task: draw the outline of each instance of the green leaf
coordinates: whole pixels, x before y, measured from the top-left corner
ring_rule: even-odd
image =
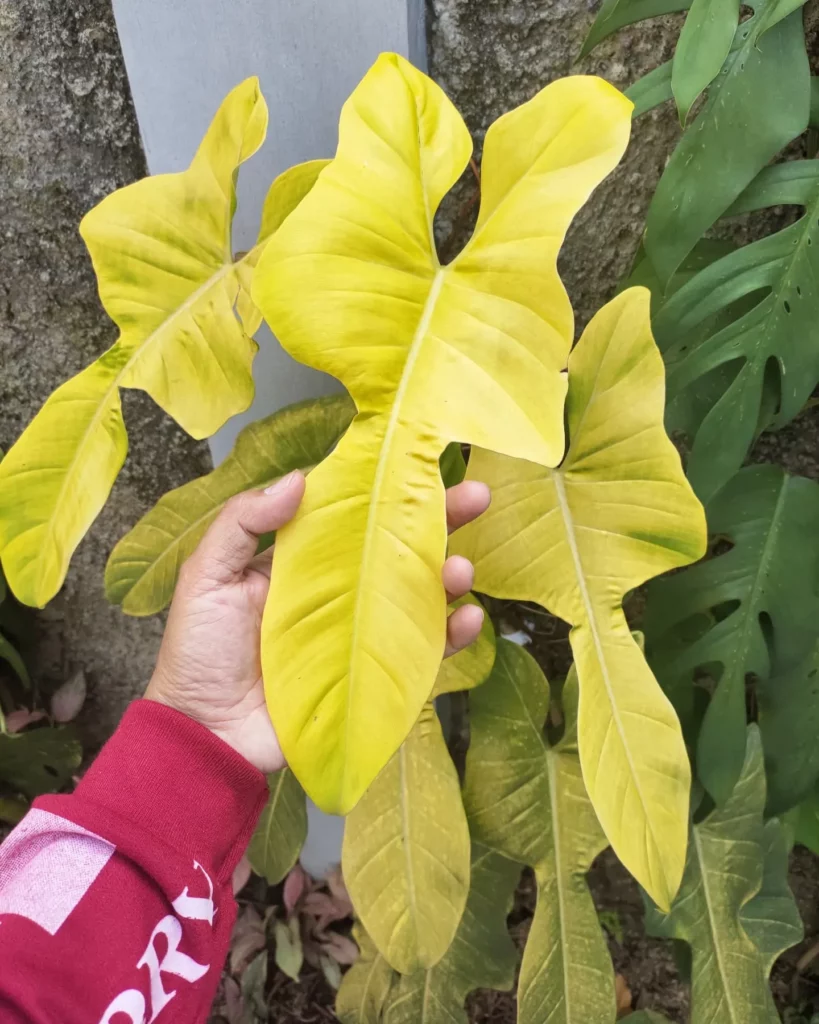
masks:
[[[0,659],[6,661],[19,679],[26,687],[30,687],[30,679],[27,668],[21,656],[12,643],[0,632]]]
[[[799,943],[803,939],[804,930],[800,915],[788,882],[788,862],[789,850],[785,829],[777,819],[771,819],[765,823],[762,835],[763,872],[761,888],[751,900],[743,906],[740,916],[742,926],[763,957],[768,957],[764,962],[765,973],[769,974],[773,964],[782,951]]]
[[[380,1024],[387,999],[397,975],[380,953],[359,922],[353,926],[353,934],[360,951],[358,961],[345,973],[336,998],[335,1012],[342,1024]]]
[[[444,660],[439,670],[432,696],[472,689],[485,681],[491,672],[495,657],[496,641],[495,631],[489,616],[485,613],[480,633],[476,641],[453,656]],[[453,602],[450,607],[456,608],[466,604],[473,604],[482,607],[481,603],[471,593]]]
[[[262,950],[248,965],[242,974],[241,985],[241,992],[244,1008],[241,1024],[251,1024],[267,1020],[267,1007],[265,993],[268,965],[268,955],[267,950]]]
[[[81,764],[82,750],[73,727],[38,727],[14,734],[0,734],[0,780],[12,789],[31,799],[43,794],[56,791],[64,787]]]
[[[307,834],[307,815],[305,794],[289,768],[285,768],[268,776],[269,799],[262,813],[247,852],[252,868],[256,873],[266,878],[269,884],[275,885],[286,876],[298,859]]]
[[[409,736],[346,819],[342,858],[344,878],[358,917],[390,965],[405,974],[435,965],[449,948],[463,912],[469,889],[470,840],[457,773],[451,759],[433,706],[427,703]]]
[[[792,160],[764,168],[725,213],[726,217],[755,211],[781,205],[808,205],[815,199],[819,182],[819,160]]]
[[[819,271],[819,184],[813,191],[802,218],[782,230],[746,246],[712,264],[678,290],[656,314],[653,327],[668,367],[668,394],[671,402],[687,390],[696,390],[705,376],[720,368],[726,373],[718,399],[697,429],[688,463],[688,476],[700,497],[707,502],[741,465],[760,428],[783,426],[799,412],[819,379],[819,321],[814,314],[817,275]],[[765,397],[766,376],[773,368],[778,384],[778,404],[769,410]],[[717,322],[704,339],[699,337],[700,327],[717,315],[737,308],[737,303],[745,303],[739,314]],[[812,161],[808,174],[816,171]]]
[[[298,982],[304,959],[298,916],[294,916],[287,922],[276,920],[274,926],[275,948],[275,961],[280,970],[290,978]]]
[[[668,61],[640,78],[625,91],[625,95],[633,102],[634,106],[632,117],[636,119],[665,102],[672,99],[673,95],[671,82],[672,78],[672,61]]]
[[[819,787],[816,787],[800,805],[787,815],[787,822],[793,832],[793,841],[806,847],[819,857]]]
[[[691,4],[691,0],[604,0],[585,40],[578,59],[581,59],[606,38],[626,26],[644,20],[687,9]]]
[[[614,1021],[616,1010],[613,970],[596,910],[584,878],[595,857],[608,846],[583,783],[576,738],[577,678],[573,671],[563,687],[564,738],[551,748],[543,733],[550,700],[549,684],[534,659],[516,644],[499,639],[496,662],[490,679],[470,696],[470,744],[467,760],[464,800],[475,840],[515,860],[535,867],[538,889],[537,908],[525,949],[518,988],[519,1024],[539,1024],[547,1017],[553,1024],[586,1024],[590,1021]]]
[[[461,445],[456,442],[452,442],[445,449],[440,459],[440,469],[445,488],[452,487],[463,481],[466,471],[466,462],[464,458]]]
[[[690,109],[699,96],[716,78],[729,54],[739,21],[740,0],[693,0],[677,44],[673,61],[672,87],[682,125],[686,123]]]
[[[506,925],[506,919],[512,907],[513,896],[520,874],[520,866],[475,842],[472,849],[471,882],[468,902],[454,939],[442,960],[430,969],[402,976],[391,991],[384,1015],[384,1024],[468,1024],[464,1004],[467,994],[478,987],[508,990],[513,986],[517,954]]]
[[[195,548],[208,527],[231,497],[245,490],[264,487],[295,469],[309,470],[324,458],[349,425],[355,411],[351,399],[345,395],[334,395],[297,403],[245,427],[238,436],[230,454],[214,471],[167,493],[114,548],[107,565],[105,575],[106,597],[128,614],[142,616],[160,611],[170,603],[182,564]]]
[[[808,797],[819,775],[819,645],[817,645],[806,660],[788,669],[780,669],[774,664],[770,679],[756,680],[757,717],[764,747],[767,782],[767,796],[766,815],[782,814]]]
[[[724,803],[732,792],[744,763],[746,734],[745,677],[751,673],[764,684],[772,677],[771,648],[779,665],[798,665],[812,652],[819,630],[819,598],[816,591],[816,567],[819,554],[819,483],[789,475],[776,466],[764,465],[743,468],[722,490],[708,509],[709,530],[732,543],[729,551],[650,585],[644,622],[650,661],[667,691],[680,679],[693,680],[696,670],[706,668],[718,680],[697,742],[697,775],[717,802]],[[711,624],[685,647],[672,641],[695,617],[702,617]]]
[[[798,938],[793,898],[787,890],[781,837],[763,828],[765,786],[761,744],[756,728],[750,727],[746,757],[739,783],[724,807],[714,810],[703,822],[693,827],[683,885],[669,915],[648,908],[647,925],[652,933],[689,943],[692,953],[691,1024],[769,1024],[775,1018],[767,976],[774,958]]]
[[[805,5],[806,0],[771,0],[766,4],[764,12],[755,30],[757,38],[759,38],[786,17]]]
[[[800,15],[791,15],[758,40],[755,28],[773,0],[759,0],[756,17],[739,25],[737,42],[716,81],[711,86],[706,103],[677,146],[658,185],[647,216],[645,246],[662,282],[667,283],[686,255],[769,161],[808,126],[810,79]]]

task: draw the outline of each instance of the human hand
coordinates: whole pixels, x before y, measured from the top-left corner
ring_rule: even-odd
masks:
[[[261,621],[270,579],[272,549],[256,556],[259,536],[280,528],[294,516],[304,494],[305,477],[296,471],[264,491],[250,491],[229,500],[181,570],[154,673],[144,697],[177,709],[210,729],[264,773],[280,770],[285,764],[265,703],[260,656]],[[447,490],[447,518],[450,531],[475,519],[490,505],[489,488],[476,481],[467,481]],[[445,657],[474,642],[482,626],[483,612],[476,606],[464,605],[448,616]],[[454,555],[445,561],[442,576],[449,601],[462,596],[472,588],[474,571],[470,561]]]

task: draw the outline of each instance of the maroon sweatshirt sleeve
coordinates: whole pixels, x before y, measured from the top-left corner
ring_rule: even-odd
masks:
[[[236,911],[231,885],[233,870],[245,850],[267,796],[266,777],[214,735],[179,712],[143,699],[131,705],[117,730],[71,796],[43,796],[0,847],[0,1016],[1,1024],[195,1024],[206,1021],[226,955]]]

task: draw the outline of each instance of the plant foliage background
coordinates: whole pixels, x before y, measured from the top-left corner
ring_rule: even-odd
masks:
[[[812,685],[816,636],[814,561],[810,541],[815,484],[775,470],[733,472],[753,445],[751,460],[783,462],[811,477],[811,465],[799,461],[800,428],[811,416],[801,409],[815,383],[810,356],[810,300],[814,300],[810,251],[815,244],[810,205],[816,189],[812,166],[757,176],[778,153],[811,159],[810,91],[798,3],[768,3],[755,13],[770,23],[779,12],[787,16],[769,31],[778,35],[777,59],[758,71],[767,49],[740,37],[730,68],[738,87],[719,84],[728,103],[733,97],[737,124],[755,119],[768,147],[758,152],[742,152],[743,138],[736,139],[744,172],[722,190],[723,209],[713,207],[714,189],[706,187],[709,211],[700,215],[703,226],[742,241],[761,236],[761,247],[701,243],[697,233],[683,243],[674,225],[674,157],[649,213],[649,252],[661,266],[637,264],[633,280],[649,285],[655,293],[655,331],[671,368],[669,426],[698,471],[691,477],[709,506],[714,562],[660,582],[648,591],[645,624],[650,661],[682,717],[706,794],[699,814],[703,835],[718,831],[739,787],[757,786],[750,805],[759,819],[753,839],[758,852],[742,866],[746,889],[727,894],[727,911],[735,924],[742,906],[768,898],[757,920],[777,920],[769,908],[783,898],[781,841],[762,822],[763,807],[779,815],[804,796],[806,802],[788,820],[809,840],[816,712]],[[795,389],[778,392],[767,353],[755,380],[743,368],[739,386],[731,375],[759,336],[772,345]],[[589,276],[607,298],[632,247],[613,240],[604,258],[575,271],[577,278]],[[768,961],[780,950],[744,916],[741,926],[746,959]],[[453,244],[461,221],[469,220],[469,183],[442,229],[442,245]],[[730,430],[736,404],[717,423],[707,415],[725,395],[756,413],[743,416],[744,432]],[[669,98],[676,77],[669,68],[637,89],[637,96]],[[707,107],[697,118],[697,107],[676,162],[684,163],[699,135],[708,135]],[[495,4],[482,14],[464,4],[454,21],[473,32],[499,15]],[[672,915],[667,921],[650,921],[655,931],[695,941],[688,926]],[[718,352],[704,367],[682,350],[693,331],[702,349]],[[694,157],[706,161],[703,177],[725,167],[724,153],[706,149]],[[749,215],[739,222],[721,219],[729,213],[788,203],[796,209]],[[559,679],[567,667],[563,646],[555,644],[548,659],[549,674]],[[766,434],[755,443],[755,429],[783,423],[798,416],[783,436]],[[390,1000],[388,1019],[400,1020],[401,1006],[411,1006],[411,992]],[[482,108],[503,103],[498,90],[478,90]],[[761,798],[760,741],[767,760],[767,798]],[[745,714],[758,721],[760,737],[746,743]],[[635,136],[657,129],[654,112],[635,125]],[[799,348],[792,352],[789,318],[800,317]],[[714,488],[724,483],[735,500],[723,509]],[[663,237],[692,251],[668,255],[663,249]],[[682,266],[666,295],[661,294],[678,255]],[[724,559],[736,568],[730,575],[707,569]],[[722,4],[722,39],[735,9]],[[742,75],[760,74],[761,90],[756,94]],[[788,87],[779,91],[764,86],[771,73]],[[782,923],[781,934],[792,941],[796,936],[793,921]],[[301,828],[299,812],[284,798],[297,832]],[[639,187],[645,187],[653,168],[639,167]],[[606,8],[636,6],[646,14],[651,4],[605,4]],[[569,241],[567,265],[582,257]],[[447,31],[433,18],[432,40]],[[458,1001],[473,983],[467,979],[455,993]],[[704,860],[686,870],[707,875]],[[526,46],[546,45],[536,31]],[[287,871],[287,855],[270,877]],[[769,566],[779,567],[782,581],[770,577]],[[567,16],[575,25],[583,16],[573,9]],[[495,984],[512,982],[500,970]],[[619,71],[631,80],[632,63]],[[637,174],[627,163],[621,174]],[[752,67],[741,66],[744,53]]]

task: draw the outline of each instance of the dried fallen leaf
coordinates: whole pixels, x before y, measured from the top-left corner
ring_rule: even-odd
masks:
[[[302,908],[304,915],[313,919],[312,929],[318,933],[324,932],[328,925],[333,922],[342,920],[350,916],[352,911],[348,900],[339,899],[325,892],[318,891],[307,894],[304,898]]]
[[[346,907],[346,912],[345,916],[353,916],[353,906],[343,878],[340,866],[338,866],[329,872],[326,878],[327,887],[339,907]]]
[[[242,1020],[244,1005],[239,985],[237,981],[229,976],[224,976],[222,983],[223,1005],[223,1011],[228,1023],[229,1024],[242,1024]]]
[[[264,921],[253,907],[247,907],[238,915],[231,939],[230,962],[230,969],[233,974],[240,975],[244,969],[258,951],[264,949],[266,942]]]
[[[358,960],[359,950],[355,942],[349,937],[333,931],[328,931],[320,944],[322,951],[339,965],[350,966]]]
[[[632,994],[624,976],[618,973],[615,980],[615,986],[617,1013],[619,1017],[630,1011],[632,1007]]]
[[[38,722],[46,717],[45,712],[41,711],[30,711],[25,708],[21,708],[12,712],[6,716],[6,730],[8,734],[17,733],[29,725]]]
[[[295,981],[299,981],[299,975],[304,959],[298,918],[293,917],[286,923],[277,919],[274,929],[275,943],[276,941],[275,958],[277,966],[289,977]]]
[[[322,956],[320,962],[321,968],[325,978],[332,989],[336,992],[340,987],[342,975],[338,963],[333,959],[328,956]]]
[[[87,686],[84,673],[80,670],[66,682],[59,687],[52,697],[51,702],[51,714],[56,722],[63,724],[74,720],[82,708],[87,694]]]
[[[283,902],[288,917],[292,916],[297,905],[308,887],[309,878],[301,865],[297,863],[288,874],[283,885]]]
[[[232,890],[234,895],[240,892],[248,882],[251,874],[251,866],[248,858],[245,854],[240,860],[234,870],[232,878]]]

